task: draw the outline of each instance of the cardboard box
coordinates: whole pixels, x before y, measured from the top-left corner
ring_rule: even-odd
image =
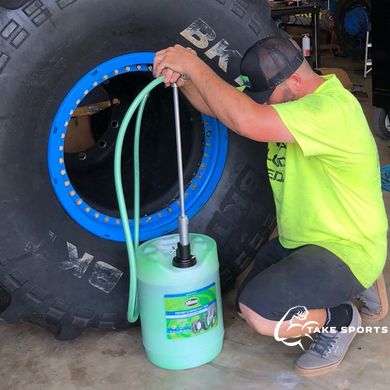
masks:
[[[348,75],[346,71],[340,68],[319,68],[318,70],[322,75],[331,74],[335,74],[342,84],[347,90],[352,91],[353,87],[353,84]]]

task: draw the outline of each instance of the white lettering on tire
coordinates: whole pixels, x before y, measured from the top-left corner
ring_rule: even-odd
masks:
[[[92,272],[88,279],[89,284],[107,294],[109,294],[115,287],[122,276],[123,272],[115,267],[103,261],[97,261],[93,266]],[[85,274],[91,263],[94,258],[94,256],[86,252],[82,257],[79,257],[77,248],[74,244],[67,242],[68,256],[69,260],[61,262],[59,266],[62,270],[72,270],[72,273],[76,278],[81,279]]]
[[[214,41],[217,37],[215,30],[206,22],[202,18],[198,18],[179,34],[183,37],[198,49],[207,49],[212,41]],[[229,49],[230,44],[226,39],[222,39],[204,53],[210,60],[218,57],[218,65],[226,74],[228,71],[228,67],[230,59],[237,56],[242,57],[242,55],[236,49]],[[237,77],[235,81],[238,85],[243,85],[241,78]]]

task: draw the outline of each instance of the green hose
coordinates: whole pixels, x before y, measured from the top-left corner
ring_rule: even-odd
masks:
[[[127,317],[129,322],[135,322],[139,316],[139,311],[137,299],[137,277],[135,251],[139,244],[140,190],[139,167],[139,146],[140,132],[143,112],[149,94],[155,87],[163,82],[163,77],[159,77],[150,83],[139,93],[130,106],[125,115],[119,130],[116,143],[114,161],[114,176],[117,198],[125,237],[129,263],[129,296]],[[134,140],[134,245],[132,240],[122,182],[121,162],[123,143],[127,128],[134,114],[139,106],[136,124]]]

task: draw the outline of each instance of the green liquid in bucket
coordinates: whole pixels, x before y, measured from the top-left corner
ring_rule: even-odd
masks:
[[[219,267],[216,244],[214,240],[208,236],[197,234],[190,234],[191,253],[196,256],[197,264],[189,268],[177,268],[171,265],[179,238],[178,234],[158,238],[144,243],[138,248],[136,254],[137,260],[138,294],[143,344],[149,361],[157,366],[168,369],[182,369],[195,367],[209,362],[218,356],[222,349],[224,332],[219,275]]]

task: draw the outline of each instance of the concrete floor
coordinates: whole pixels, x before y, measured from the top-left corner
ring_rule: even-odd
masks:
[[[370,389],[389,389],[390,369],[389,334],[370,334],[358,335],[352,344],[342,365],[335,371],[320,377],[303,378],[293,372],[293,363],[300,353],[299,347],[288,347],[272,339],[255,334],[232,310],[234,291],[224,297],[225,342],[222,354],[211,363],[195,369],[180,371],[167,371],[151,365],[145,358],[139,327],[121,332],[100,332],[89,330],[73,342],[59,342],[44,330],[26,324],[10,325],[0,322],[0,390],[52,390],[149,389],[169,390],[222,389]],[[341,67],[347,70],[353,82],[365,85],[366,91],[371,94],[371,80],[362,78],[362,65],[324,53],[322,66]],[[390,141],[378,140],[382,166],[390,163]],[[362,103],[369,118],[371,96]],[[384,197],[387,209],[390,214],[390,193],[385,192]],[[386,265],[385,278],[390,287],[390,265]],[[377,325],[390,327],[390,315]]]

